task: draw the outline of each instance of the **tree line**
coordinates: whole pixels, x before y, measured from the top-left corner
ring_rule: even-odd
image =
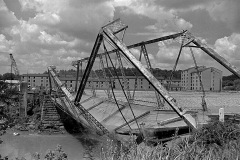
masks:
[[[240,80],[237,76],[232,74],[232,75],[227,76],[223,76],[222,83],[222,85],[223,89],[228,90],[233,90],[240,91]]]
[[[15,75],[16,74],[10,73],[3,73],[5,74],[0,74],[0,80],[19,80],[20,77]]]
[[[168,79],[170,76],[172,72],[172,70],[164,70],[157,68],[153,68],[152,71],[155,77],[161,77],[165,79]],[[109,67],[104,69],[107,77],[111,76],[110,77],[118,75],[118,76],[122,76],[122,70],[119,68]],[[123,68],[123,71],[126,76],[142,76],[142,74],[135,68]],[[60,77],[61,76],[65,77],[67,76],[71,76],[76,77],[77,73],[77,71],[72,69],[68,70],[61,70],[57,71]],[[103,70],[93,70],[92,72],[91,70],[90,76],[94,77],[98,77],[102,78],[104,77],[104,73]],[[181,79],[181,70],[177,70],[173,72],[173,79]],[[84,70],[83,70],[79,72],[79,76],[82,76],[84,72]],[[48,71],[43,72],[46,74],[47,72]]]

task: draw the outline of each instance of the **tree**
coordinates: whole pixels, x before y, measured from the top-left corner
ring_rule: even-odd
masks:
[[[6,83],[2,81],[0,81],[0,93],[2,93],[8,88],[7,83]]]
[[[2,81],[0,81],[0,101],[4,103],[9,104],[11,100],[16,101],[18,93],[17,88],[9,88],[8,84]]]
[[[4,74],[3,75],[3,80],[13,80],[15,77],[16,76],[12,73],[6,73]]]
[[[234,86],[233,81],[229,80],[224,80],[226,81],[223,81],[222,85],[223,87],[228,86],[233,86],[233,84]]]
[[[239,91],[240,89],[240,79],[235,79],[237,80],[234,80],[233,84],[234,82],[234,86],[235,90]]]

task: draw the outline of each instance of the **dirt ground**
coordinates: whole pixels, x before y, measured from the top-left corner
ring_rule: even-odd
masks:
[[[213,113],[218,113],[219,108],[224,108],[225,112],[240,113],[240,92],[206,92],[206,98],[205,98],[209,111]],[[169,93],[172,97],[176,99],[178,105],[182,108],[187,108],[191,109],[192,108],[197,109],[201,109],[202,96],[203,96],[202,92],[178,91],[174,92],[169,92]],[[135,99],[138,99],[146,101],[156,102],[155,93],[154,91],[136,91],[135,95]],[[123,92],[119,90],[116,90],[115,93],[117,99],[122,99],[120,100],[126,101],[126,99],[124,96]],[[97,90],[97,95],[100,96],[106,96],[105,91],[101,90]],[[91,94],[89,90],[88,94]]]

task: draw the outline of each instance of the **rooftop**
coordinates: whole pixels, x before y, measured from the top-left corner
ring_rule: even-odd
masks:
[[[23,74],[20,76],[25,77],[48,77],[50,75],[46,74]]]

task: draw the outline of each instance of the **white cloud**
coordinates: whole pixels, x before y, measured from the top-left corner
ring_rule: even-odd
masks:
[[[172,41],[163,41],[165,42],[160,42],[158,43],[159,49],[158,53],[156,55],[155,63],[157,63],[157,66],[161,68],[168,69],[172,69],[176,62],[176,60],[180,50],[180,44],[176,42]],[[194,62],[192,55],[189,48],[187,47],[186,47],[182,49],[181,54],[179,60],[177,64],[177,69],[186,69],[195,65]],[[194,48],[192,48],[194,56],[198,66],[204,65],[210,67],[209,64],[214,65],[216,65],[212,63],[213,61],[209,56],[200,49]]]
[[[0,29],[3,29],[9,27],[18,23],[18,21],[13,12],[9,11],[7,7],[6,6],[6,5],[3,0],[0,0],[0,21],[1,21],[0,25]]]
[[[238,0],[214,0],[212,4],[206,7],[210,15],[213,19],[213,20],[217,21],[221,21],[226,23],[228,27],[234,30],[236,30],[240,31],[239,28],[240,26],[239,21],[240,23],[239,11],[240,1]]]
[[[42,44],[53,45],[60,45],[64,46],[65,45],[69,45],[68,44],[69,42],[62,40],[62,39],[58,34],[52,35],[49,34],[44,31],[40,31],[39,39]],[[73,46],[75,42],[70,42],[69,46],[70,45],[71,46]]]
[[[190,29],[194,26],[189,22],[188,22],[182,18],[177,18],[176,20],[176,24],[178,27],[178,28],[182,30]]]
[[[58,13],[63,10],[68,6],[69,2],[68,0],[49,0],[19,0],[23,10],[31,9],[35,9],[38,12],[48,13],[46,12],[54,13]]]
[[[37,24],[41,24],[44,25],[42,24],[49,25],[55,25],[59,23],[60,23],[61,18],[58,14],[54,13],[47,12],[43,14],[41,13],[37,14],[32,20],[32,22]]]
[[[0,60],[1,62],[5,62],[9,61],[9,58],[5,55],[0,55]]]
[[[232,35],[228,37],[224,37],[217,40],[216,41],[214,46],[215,46],[216,51],[226,59],[231,62],[235,64],[239,67],[240,56],[239,52],[240,48],[240,34],[236,33],[233,33]]]
[[[5,36],[2,34],[0,34],[0,52],[10,52],[11,53],[13,49],[14,43],[13,41],[9,40],[7,40]]]
[[[160,32],[177,31],[185,29],[191,29],[193,25],[182,18],[181,18],[177,16],[175,10],[166,10],[163,6],[159,5],[156,5],[153,1],[149,1],[133,0],[132,1],[128,0],[127,1],[121,0],[115,0],[114,2],[115,6],[120,7],[126,7],[122,11],[123,14],[133,14],[142,15],[154,20],[156,20],[156,24],[154,25],[147,26],[148,31],[149,30],[153,29],[152,30],[156,32]]]
[[[71,61],[88,56],[90,54],[96,35],[101,27],[102,26],[113,19],[114,13],[114,6],[110,0],[93,0],[89,1],[83,0],[37,0],[19,0],[23,10],[34,10],[36,16],[27,20],[17,20],[13,13],[9,11],[4,2],[5,1],[0,0],[0,18],[7,23],[0,23],[0,29],[5,28],[4,32],[10,36],[12,40],[7,41],[5,35],[1,35],[1,29],[0,32],[0,51],[11,51],[14,55],[21,73],[25,73],[31,69],[31,71],[35,71],[36,73],[45,71],[47,66],[52,65],[56,65],[62,68],[71,65]],[[5,72],[3,69],[1,72]]]
[[[19,25],[16,25],[11,28],[9,32],[10,35],[17,39],[20,39],[21,42],[28,41],[34,41],[39,34],[40,28],[35,24],[31,24],[26,21],[22,20],[20,20],[19,23]]]
[[[240,56],[239,52],[240,48],[240,34],[238,33],[234,33],[230,36],[217,39],[214,45],[209,45],[209,47],[215,50],[218,54],[222,56],[230,63],[240,69]],[[172,69],[174,64],[175,64],[180,47],[175,45],[176,44],[171,44],[167,42],[161,42],[157,45],[159,45],[159,50],[156,56],[155,62],[158,66],[159,67],[168,69]],[[224,68],[213,59],[211,58],[204,52],[201,49],[193,48],[193,52],[198,65],[204,65],[208,67],[215,67],[220,69],[224,71],[224,75],[230,74]],[[183,48],[179,61],[177,69],[185,69],[195,65],[190,51],[189,48]],[[200,38],[201,42],[205,42],[205,40]]]
[[[152,37],[161,36],[184,29],[192,29],[192,24],[182,17],[179,16],[180,9],[172,8],[167,9],[153,0],[146,1],[142,0],[52,0],[20,0],[21,5],[23,10],[34,10],[35,17],[25,20],[18,20],[12,12],[8,10],[4,2],[0,0],[0,17],[2,22],[6,22],[0,24],[0,29],[5,28],[0,33],[0,51],[14,52],[19,68],[22,69],[21,73],[26,73],[28,67],[33,71],[38,72],[42,72],[46,70],[46,66],[51,65],[55,65],[63,68],[71,65],[71,61],[77,59],[89,56],[96,36],[102,26],[113,19],[116,7],[120,8],[120,15],[141,17],[134,22],[144,19],[150,23],[142,27],[141,31],[131,34],[140,35],[144,35],[144,37]],[[163,67],[171,70],[179,50],[179,47],[170,46],[166,42],[163,46],[159,46],[159,51],[155,54],[148,54],[155,67]],[[207,8],[205,3],[197,3],[191,7],[192,10],[197,9],[207,9],[212,17],[216,21],[223,21],[228,22],[236,20],[236,16],[232,19],[226,19],[227,16],[235,15],[235,11],[230,10],[233,7],[227,7],[225,0],[222,1],[225,3],[220,3],[213,6],[209,5]],[[239,34],[234,34],[229,37],[222,38],[216,41],[215,45],[215,49],[226,57],[232,60],[239,58],[236,53],[239,48]],[[189,64],[193,64],[192,58],[188,51],[184,49],[179,63],[182,68]],[[196,56],[199,60],[199,64],[208,62],[207,58],[202,55],[200,51],[196,51]],[[133,48],[132,52],[135,56],[139,56],[139,50]],[[231,3],[237,0],[230,0],[229,6],[235,6]],[[1,55],[1,60],[6,60],[5,56]],[[4,35],[11,36],[9,41]]]

